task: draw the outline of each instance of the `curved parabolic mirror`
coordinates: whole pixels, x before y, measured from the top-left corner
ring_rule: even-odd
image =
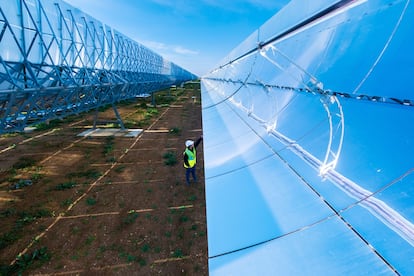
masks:
[[[413,34],[414,4],[407,0],[391,0],[297,1],[293,0],[227,56],[222,64],[202,79],[203,120],[209,259],[209,268],[212,275],[300,275],[397,274],[409,275],[414,273],[414,127],[414,98],[410,85],[414,72]]]

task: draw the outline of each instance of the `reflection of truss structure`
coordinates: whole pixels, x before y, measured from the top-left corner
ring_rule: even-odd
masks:
[[[211,81],[229,83],[237,85],[234,92],[232,91],[229,96],[224,94],[224,91],[217,90],[217,93],[221,93],[223,99],[214,105],[224,102],[227,100],[238,108],[245,112],[248,116],[256,121],[260,125],[266,128],[267,133],[271,134],[309,164],[313,168],[318,171],[321,176],[325,176],[330,170],[334,170],[341,152],[344,134],[344,120],[341,105],[337,97],[317,94],[320,98],[321,104],[326,112],[327,118],[327,127],[329,131],[328,139],[326,143],[326,148],[324,156],[321,160],[312,155],[298,145],[298,141],[293,140],[287,137],[276,130],[276,126],[277,116],[270,121],[263,119],[256,115],[252,107],[241,101],[235,101],[233,96],[240,91],[244,85],[247,89],[251,87],[255,88],[262,87],[267,91],[272,93],[272,87],[264,84],[236,81],[221,79],[208,79]],[[245,102],[249,102],[249,97],[244,97]],[[299,90],[291,88],[290,91],[294,91]],[[210,108],[211,106],[205,107]]]
[[[196,78],[193,74],[170,62],[148,49],[66,4],[60,1],[25,0],[19,1],[0,0],[0,133],[22,129],[27,125],[53,118],[81,112],[130,98],[149,95],[151,93],[181,82]]]

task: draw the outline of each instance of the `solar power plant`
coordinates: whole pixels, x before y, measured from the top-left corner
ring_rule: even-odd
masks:
[[[414,275],[414,100],[411,83],[414,73],[413,33],[414,5],[410,0],[292,0],[225,57],[219,65],[201,78],[201,101],[208,249],[208,271],[212,275]],[[155,92],[196,79],[195,75],[61,0],[0,0],[0,134],[23,131],[27,126],[111,105],[117,115],[117,104],[122,100],[153,96]]]
[[[0,16],[0,133],[22,131],[26,126],[56,118],[62,118],[110,104],[115,104],[122,100],[148,96],[155,92],[196,78],[196,76],[115,30],[62,1],[47,1],[33,0],[15,1],[1,0]]]

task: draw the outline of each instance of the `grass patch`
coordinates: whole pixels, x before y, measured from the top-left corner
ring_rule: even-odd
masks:
[[[16,209],[12,208],[9,208],[5,210],[0,212],[0,218],[9,217],[13,216],[13,215],[17,214],[17,213]]]
[[[176,100],[176,96],[173,95],[175,94],[165,91],[162,93],[157,93],[156,96],[156,101],[157,105],[159,105],[168,106],[168,105]]]
[[[150,250],[150,246],[148,244],[144,244],[141,248],[141,251],[144,253],[148,252]]]
[[[36,164],[36,160],[33,159],[29,157],[21,157],[12,167],[12,168],[17,170],[19,169],[23,169],[34,166]]]
[[[86,204],[89,206],[92,206],[96,204],[97,200],[96,199],[92,197],[88,197],[86,200]]]
[[[17,230],[19,229],[13,229],[13,230],[3,234],[4,235],[0,236],[0,249],[6,248],[8,246],[12,244],[16,241],[21,237],[21,233]]]
[[[156,108],[148,108],[147,111],[147,113],[154,115],[158,115],[159,113],[158,109]]]
[[[33,126],[35,127],[37,131],[43,131],[55,128],[61,125],[62,123],[62,121],[58,119],[54,119],[56,120],[51,120],[47,122],[43,122],[35,125]]]
[[[107,104],[100,106],[98,109],[99,112],[103,112],[111,108],[113,106],[110,104]]]
[[[75,172],[67,174],[66,176],[71,179],[72,178],[80,178],[85,177],[89,179],[95,179],[101,176],[101,172],[95,169],[87,169],[89,170],[79,172]]]
[[[15,274],[22,275],[24,271],[30,268],[40,267],[41,265],[50,260],[50,254],[46,246],[35,250],[31,253],[27,253],[21,256],[17,257],[16,262],[12,265],[0,265],[0,275],[13,275]]]
[[[109,136],[105,138],[104,150],[103,151],[104,156],[107,156],[113,152],[114,148],[114,138],[113,136]]]
[[[124,123],[124,127],[128,129],[133,128],[135,128],[136,127],[138,123],[137,121],[130,120],[126,120],[122,123]]]
[[[76,234],[80,233],[80,228],[79,227],[75,225],[75,226],[71,228],[71,232],[73,235],[77,235]]]
[[[172,254],[173,257],[176,258],[182,258],[184,256],[182,250],[178,248],[177,250],[176,248]]]
[[[181,129],[177,127],[174,127],[170,129],[169,132],[170,134],[179,136],[181,133]]]
[[[179,228],[178,235],[177,235],[179,239],[183,239],[184,237],[184,228],[180,227],[182,228]]]
[[[10,133],[5,133],[0,135],[0,138],[6,138],[15,137],[21,134],[17,132],[12,132]]]
[[[70,197],[69,199],[63,200],[60,204],[61,207],[68,207],[74,202]]]
[[[113,170],[117,173],[120,173],[124,171],[126,167],[125,165],[121,165],[117,167]]]
[[[116,162],[116,158],[112,156],[112,157],[107,158],[106,161],[110,163],[115,163]]]
[[[197,200],[197,196],[196,195],[192,195],[187,199],[192,202],[193,202]]]
[[[22,212],[18,214],[19,218],[16,221],[14,226],[9,232],[5,233],[0,236],[0,249],[6,248],[8,246],[12,244],[20,238],[24,226],[29,224],[35,221],[39,218],[46,217],[50,217],[52,213],[48,210],[44,209],[39,209],[32,212]],[[4,217],[15,215],[15,213],[9,213],[12,211],[10,211],[1,213]]]
[[[87,245],[91,245],[96,238],[97,237],[89,235],[86,240],[85,243]]]
[[[135,262],[136,262],[138,258],[136,256],[129,254],[127,254],[126,259],[126,260],[128,263]]]
[[[126,217],[125,216],[122,220],[122,224],[124,225],[128,225],[133,224],[136,220],[138,218],[139,214],[135,212],[129,212]]]
[[[159,114],[159,113],[158,109],[154,108],[150,107],[152,108],[147,108],[145,113],[144,114],[144,120],[148,120],[154,116]]]
[[[166,152],[163,156],[164,160],[164,164],[168,166],[173,166],[177,163],[177,159],[175,153],[170,151]]]
[[[18,222],[30,222],[35,220],[38,218],[46,217],[50,217],[51,216],[51,212],[49,210],[45,209],[39,209],[33,212],[21,212],[20,215],[20,220],[19,218]]]
[[[55,186],[54,190],[59,191],[68,190],[66,189],[71,189],[76,186],[76,183],[71,181],[63,183],[62,183]]]
[[[186,222],[190,219],[188,217],[183,215],[184,216],[180,216],[179,221],[182,222]]]
[[[41,172],[40,174],[41,168],[37,167],[36,170],[36,172],[31,175],[31,179],[35,182],[36,182],[43,178],[43,174]]]
[[[140,103],[136,106],[142,109],[147,109],[148,108],[147,103],[143,101],[143,102]]]
[[[146,260],[142,258],[140,258],[139,257],[138,262],[140,265],[141,266],[145,266],[146,264]]]

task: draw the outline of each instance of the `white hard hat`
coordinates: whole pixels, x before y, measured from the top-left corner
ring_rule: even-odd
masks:
[[[185,142],[185,146],[188,147],[194,144],[194,141],[192,140],[188,140]]]

